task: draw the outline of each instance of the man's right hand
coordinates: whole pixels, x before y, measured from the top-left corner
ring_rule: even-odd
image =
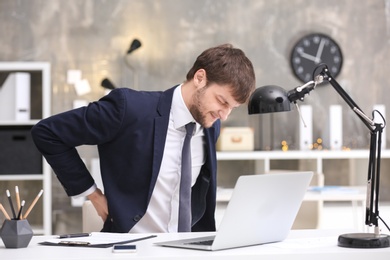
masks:
[[[87,198],[91,201],[97,212],[100,217],[102,218],[103,222],[105,222],[107,218],[108,214],[108,209],[107,200],[105,196],[100,189],[97,188],[93,193],[87,196]]]

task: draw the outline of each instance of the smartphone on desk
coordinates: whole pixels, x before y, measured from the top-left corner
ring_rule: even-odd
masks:
[[[136,246],[136,245],[116,244],[118,245],[114,245],[112,251],[114,253],[135,253],[137,249]]]

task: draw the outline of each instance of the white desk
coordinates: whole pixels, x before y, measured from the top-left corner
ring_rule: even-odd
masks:
[[[281,259],[296,260],[329,260],[348,259],[361,260],[374,259],[379,260],[384,259],[388,260],[390,255],[390,248],[378,249],[358,249],[342,248],[337,246],[337,239],[338,235],[351,232],[332,230],[292,230],[288,238],[282,242],[256,246],[225,250],[213,252],[208,252],[193,250],[179,249],[160,247],[152,244],[158,241],[170,240],[207,235],[211,233],[159,234],[157,238],[136,242],[138,249],[137,253],[112,253],[110,248],[87,248],[65,247],[41,246],[36,243],[46,240],[53,237],[47,236],[34,236],[28,248],[16,249],[6,249],[0,241],[0,255],[1,259],[20,260],[24,259],[35,260],[55,260],[68,259],[73,260],[78,259],[86,260],[91,259],[95,260],[106,259],[184,259],[188,260],[199,259],[219,259],[224,260],[241,259],[283,260]]]

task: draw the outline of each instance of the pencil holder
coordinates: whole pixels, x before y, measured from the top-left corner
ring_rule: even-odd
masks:
[[[0,231],[0,236],[6,248],[24,248],[28,246],[33,235],[33,231],[26,218],[22,220],[17,220],[11,219],[13,220],[5,220]]]

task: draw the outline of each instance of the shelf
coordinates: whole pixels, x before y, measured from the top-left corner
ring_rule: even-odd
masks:
[[[364,159],[369,157],[369,150],[360,150],[338,151],[322,151],[310,150],[308,151],[255,151],[231,152],[217,151],[217,160],[277,160],[304,159]],[[381,156],[383,158],[390,158],[390,150],[383,150]]]
[[[23,137],[28,135],[30,128],[40,120],[51,115],[51,66],[49,62],[6,62],[2,61],[0,64],[0,75],[4,80],[10,72],[28,72],[31,76],[30,81],[31,85],[30,102],[30,116],[31,120],[20,121],[14,120],[5,120],[0,121],[0,127],[8,135],[4,135],[6,140],[9,140],[9,132],[18,133],[23,132]],[[37,158],[33,157],[29,150],[23,150],[27,145],[31,145],[32,141],[15,136],[15,140],[23,140],[22,144],[15,145],[11,142],[7,145],[12,145],[13,151],[25,151],[29,152],[25,158],[31,159],[33,163],[26,162],[23,166],[27,166],[27,170],[23,170],[19,172],[8,169],[3,172],[0,176],[0,181],[41,181],[44,192],[42,199],[43,206],[42,219],[38,219],[37,226],[32,228],[35,234],[51,235],[52,231],[51,180],[51,168],[38,152]],[[32,164],[37,163],[42,157],[42,172],[31,169]],[[33,174],[24,174],[30,169]],[[16,157],[20,159],[25,157]],[[19,174],[11,174],[13,172]],[[19,130],[20,127],[24,130]],[[5,157],[7,162],[7,157]]]
[[[46,62],[0,62],[0,70],[3,71],[45,71],[50,70],[50,64]]]
[[[0,175],[0,180],[3,181],[9,181],[26,180],[42,180],[44,179],[44,175],[42,174],[31,174],[15,175],[9,174],[11,175]]]
[[[299,161],[302,167],[300,169],[312,171],[316,173],[324,173],[324,164],[331,160],[338,160],[342,159],[351,161],[350,162],[348,171],[349,185],[361,185],[362,176],[367,176],[366,168],[362,169],[362,161],[369,160],[369,150],[365,150],[361,149],[362,150],[309,150],[305,151],[301,150],[289,151],[217,151],[217,158],[218,162],[225,162],[242,160],[243,161],[247,160],[254,161],[254,172],[261,174],[276,170],[274,161],[293,160]],[[390,150],[381,150],[381,159],[390,159]],[[290,170],[297,170],[295,168]]]
[[[305,195],[303,201],[357,201],[363,204],[366,198],[366,186],[339,186],[339,190],[335,189],[334,191],[330,192],[317,192],[313,191],[309,188]],[[231,198],[233,192],[233,188],[217,188],[217,202],[229,202]]]
[[[13,125],[20,126],[32,126],[39,122],[39,120],[30,120],[28,121],[0,121],[0,126],[7,126],[11,125],[15,126]]]

